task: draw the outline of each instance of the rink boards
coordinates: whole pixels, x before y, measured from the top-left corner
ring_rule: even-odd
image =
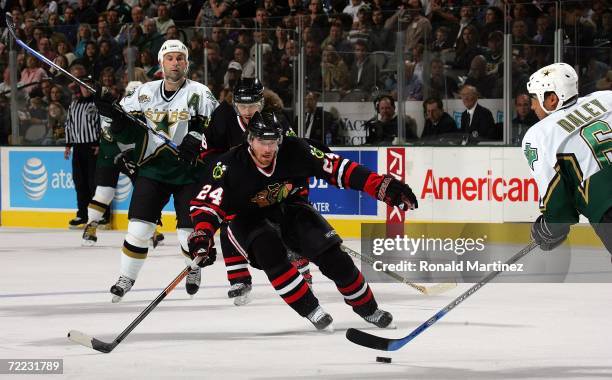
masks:
[[[376,201],[364,193],[337,189],[322,180],[310,179],[311,202],[334,226],[343,237],[359,237],[362,222],[386,222],[402,223],[408,221],[437,222],[472,222],[500,224],[498,228],[526,230],[524,225],[515,222],[531,222],[539,215],[537,186],[531,176],[520,147],[388,147],[334,148],[338,153],[381,173],[386,172],[406,181],[418,197],[420,209],[404,213]],[[71,175],[71,161],[63,159],[63,147],[4,147],[0,149],[1,199],[1,214],[0,225],[14,227],[66,228],[68,220],[75,216],[76,196]],[[121,173],[115,197],[113,228],[125,229],[132,186],[128,178]],[[164,229],[171,230],[174,226],[174,208],[171,200],[164,209]],[[580,241],[587,244],[594,242],[593,235],[588,227]]]

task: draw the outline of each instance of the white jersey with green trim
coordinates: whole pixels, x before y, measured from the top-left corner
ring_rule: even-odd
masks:
[[[216,107],[218,103],[208,87],[200,83],[186,79],[182,86],[170,96],[166,96],[163,90],[163,80],[159,80],[145,83],[137,87],[132,93],[128,93],[120,102],[121,106],[128,112],[141,114],[145,117],[147,124],[179,145],[188,132],[189,120],[197,115],[209,118]],[[151,156],[155,156],[159,150],[165,147],[162,139],[148,131],[147,145],[139,159],[146,162]]]
[[[612,163],[612,91],[599,91],[578,99],[575,104],[567,108],[554,112],[531,127],[524,136],[522,143],[522,148],[538,187],[541,201],[551,189],[557,175],[556,167],[558,160],[569,160],[582,183],[599,171]]]

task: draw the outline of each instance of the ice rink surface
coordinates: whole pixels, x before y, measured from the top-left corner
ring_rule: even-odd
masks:
[[[314,290],[324,308],[333,316],[336,330],[333,334],[317,333],[311,324],[285,305],[269,284],[263,272],[254,270],[254,302],[238,308],[227,297],[228,285],[222,259],[203,270],[203,286],[192,301],[181,284],[109,355],[67,341],[66,333],[74,328],[108,342],[112,341],[185,266],[179,254],[175,235],[169,233],[164,246],[152,249],[134,287],[121,303],[111,304],[108,290],[118,277],[120,248],[124,236],[122,232],[99,231],[99,246],[87,248],[80,247],[80,231],[0,229],[0,358],[60,358],[64,360],[64,374],[45,377],[68,379],[149,379],[153,378],[246,379],[575,379],[612,379],[612,283],[570,284],[488,284],[441,320],[399,351],[387,353],[356,346],[345,339],[348,327],[363,328],[382,336],[403,337],[467,288],[469,284],[462,284],[445,294],[431,297],[424,296],[401,284],[371,284],[380,306],[394,315],[398,330],[380,330],[369,326],[346,305],[332,283],[314,270]],[[609,258],[601,255],[601,272],[612,276]],[[389,356],[394,360],[391,364],[376,363],[375,356]],[[0,375],[0,378],[46,378],[41,375],[27,376]],[[358,241],[347,241],[347,245],[358,250]],[[522,247],[508,246],[509,256]]]

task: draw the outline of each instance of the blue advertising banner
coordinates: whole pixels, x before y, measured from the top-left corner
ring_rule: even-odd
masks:
[[[339,189],[321,179],[311,178],[309,183],[310,191],[309,198],[315,208],[323,214],[344,215],[377,215],[377,201],[368,195],[359,191],[348,189]],[[376,172],[378,171],[378,162],[377,151],[342,150],[337,152],[341,156],[359,163]]]
[[[71,160],[63,160],[63,150],[29,150],[23,150],[9,149],[8,154],[8,172],[9,180],[9,208],[56,209],[54,210],[76,209],[76,195],[72,178]],[[132,190],[132,184],[127,176],[120,174],[113,203],[113,208],[118,211],[128,211]],[[172,198],[163,211],[175,211]]]

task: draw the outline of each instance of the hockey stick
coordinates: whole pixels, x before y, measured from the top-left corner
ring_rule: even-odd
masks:
[[[433,295],[440,294],[456,287],[456,282],[452,283],[442,283],[430,286],[420,285],[410,281],[395,272],[387,270],[382,270],[383,273],[396,280],[407,285],[424,294],[429,295]],[[344,245],[341,245],[341,249],[351,256],[360,260],[365,263],[372,265],[377,261],[371,256],[357,252]]]
[[[394,351],[399,349],[408,343],[432,325],[474,293],[502,272],[501,270],[491,272],[479,282],[475,284],[426,321],[420,325],[409,334],[403,338],[393,339],[376,336],[360,330],[349,328],[346,333],[347,339],[354,343],[366,347],[386,351]],[[512,264],[516,262],[539,245],[535,241],[531,241],[528,245],[505,262],[505,264]]]
[[[167,296],[187,275],[191,270],[197,268],[198,263],[202,260],[203,256],[198,256],[190,265],[184,268],[181,272],[138,316],[133,322],[110,343],[104,342],[94,337],[90,337],[82,332],[75,330],[69,330],[67,337],[73,342],[93,349],[105,353],[109,353],[130,334],[131,331]]]
[[[11,13],[7,12],[6,15],[6,23],[10,33],[18,45],[22,47],[25,51],[29,53],[39,60],[63,74],[86,89],[93,94],[97,93],[96,89],[76,77],[69,72],[52,61],[29,46],[19,38],[16,33],[15,27]],[[170,139],[152,128],[146,123],[127,112],[119,105],[117,103],[113,103],[113,107],[127,117],[132,122],[149,131],[154,135],[161,139],[164,143],[176,151],[178,151],[178,146]]]

